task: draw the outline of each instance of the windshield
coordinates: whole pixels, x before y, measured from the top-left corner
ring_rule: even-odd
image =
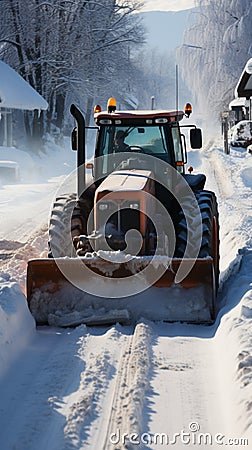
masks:
[[[99,156],[110,153],[125,151],[126,146],[129,147],[139,147],[146,153],[153,154],[168,153],[167,144],[165,137],[164,126],[153,126],[119,127],[114,127],[108,126],[101,129],[100,137]]]
[[[96,156],[104,156],[102,167],[100,168],[103,174],[110,172],[115,168],[110,166],[108,162],[108,155],[115,155],[116,160],[120,159],[120,153],[130,152],[155,156],[171,164],[170,157],[170,153],[168,150],[166,132],[164,126],[159,126],[154,126],[105,126],[100,128],[97,152]]]

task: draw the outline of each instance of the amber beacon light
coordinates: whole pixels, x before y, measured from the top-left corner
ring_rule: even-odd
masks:
[[[192,105],[190,103],[186,103],[184,110],[185,116],[189,118],[192,113]]]
[[[95,105],[94,109],[94,113],[100,113],[102,110],[101,106],[99,105]]]
[[[110,97],[107,103],[107,109],[109,113],[111,113],[115,111],[116,109],[116,102],[115,98],[111,97],[111,99]]]

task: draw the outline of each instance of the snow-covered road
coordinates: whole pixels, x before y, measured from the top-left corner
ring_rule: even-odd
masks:
[[[242,427],[237,420],[238,416],[236,390],[234,384],[235,368],[223,353],[225,343],[220,333],[215,334],[217,328],[167,324],[157,325],[142,322],[134,328],[116,326],[108,329],[79,327],[74,330],[38,329],[30,338],[29,342],[2,381],[0,417],[1,429],[1,441],[6,449],[64,449],[73,448],[114,449],[135,448],[138,442],[142,444],[140,448],[161,448],[169,443],[181,448],[186,444],[188,448],[196,448],[194,441],[200,439],[201,432],[211,448],[210,443],[218,445],[218,440],[224,444],[230,439],[242,437]]]
[[[32,234],[43,226],[47,225],[50,206],[53,200],[59,181],[54,179],[53,181],[39,184],[24,184],[4,186],[0,193],[0,219],[1,223],[0,238],[2,240],[16,240],[25,244]]]
[[[46,233],[44,225],[44,206],[53,193],[54,184],[45,184],[45,190],[34,187],[42,193],[36,197],[36,206],[43,216],[37,215],[36,234],[23,225],[23,236],[30,236],[24,245],[10,250],[11,256],[2,260],[0,291],[0,400],[1,449],[16,450],[113,449],[159,449],[167,447],[192,448],[250,448],[252,440],[252,332],[252,289],[251,284],[252,256],[251,235],[252,227],[251,212],[252,158],[245,153],[233,152],[229,158],[219,150],[211,146],[204,152],[190,152],[189,161],[197,172],[202,171],[208,175],[207,188],[217,191],[220,209],[221,235],[221,288],[219,296],[220,311],[215,326],[177,324],[158,324],[142,321],[134,327],[78,327],[74,329],[62,329],[42,327],[36,330],[19,287],[10,280],[9,275],[20,283],[24,282],[26,258],[41,254],[46,244]],[[1,242],[5,239],[21,241],[14,229],[2,227]],[[0,193],[0,203],[9,199]]]

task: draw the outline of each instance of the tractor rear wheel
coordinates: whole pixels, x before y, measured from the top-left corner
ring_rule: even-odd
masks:
[[[77,204],[76,194],[68,194],[58,197],[54,203],[51,213],[49,228],[49,239],[48,244],[49,250],[48,257],[54,258],[67,256],[70,257],[74,256],[73,247],[73,239],[75,235],[81,234],[82,227],[82,223]]]
[[[212,257],[213,259],[216,293],[219,285],[219,222],[217,202],[215,194],[212,192],[203,190],[194,194],[197,200],[201,215],[202,225],[201,243],[198,257],[203,258]],[[188,237],[188,225],[183,212],[181,209],[176,228],[176,235],[177,239],[176,246],[175,257],[183,258],[186,249]]]

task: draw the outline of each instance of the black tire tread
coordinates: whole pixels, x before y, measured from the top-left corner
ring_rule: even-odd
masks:
[[[212,247],[213,247],[212,238],[212,233],[213,221],[214,217],[216,218],[217,228],[217,233],[219,236],[219,222],[217,201],[214,192],[204,190],[195,194],[200,211],[202,222],[202,236],[201,245],[199,253],[199,258],[205,258],[209,256],[213,256]],[[177,241],[176,246],[175,257],[183,258],[187,243],[187,226],[185,217],[182,210],[179,212],[179,216],[176,229],[176,235]],[[219,270],[219,252],[218,254],[216,264],[217,269],[215,274],[216,282],[216,288],[218,288]],[[218,246],[219,248],[219,241]]]
[[[48,257],[54,258],[67,256],[69,257],[73,256],[73,249],[71,231],[71,219],[72,213],[77,204],[76,194],[72,193],[73,194],[67,194],[63,196],[58,197],[54,203],[52,210],[51,215],[49,226],[49,237],[48,246],[49,250]]]

